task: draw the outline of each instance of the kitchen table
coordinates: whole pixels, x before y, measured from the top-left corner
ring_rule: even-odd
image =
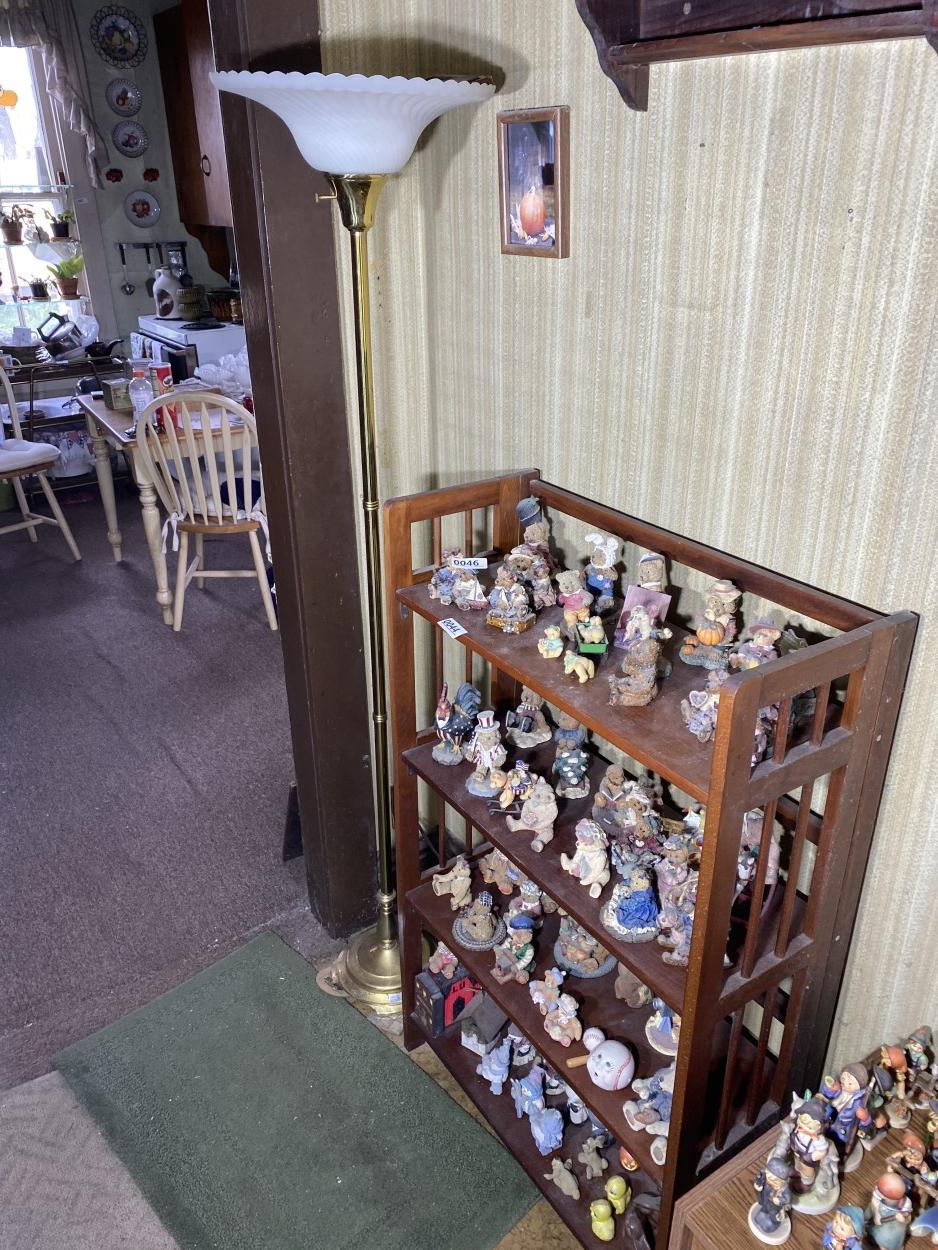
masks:
[[[139,453],[136,439],[130,431],[133,423],[133,413],[109,409],[98,395],[78,395],[77,401],[84,414],[95,457],[95,465],[107,526],[107,533],[115,562],[122,561],[122,537],[118,524],[110,454],[111,445],[126,453],[139,492],[144,528],[156,579],[156,598],[166,624],[172,625],[172,594],[169,587],[166,560],[162,548],[161,524],[155,488]]]

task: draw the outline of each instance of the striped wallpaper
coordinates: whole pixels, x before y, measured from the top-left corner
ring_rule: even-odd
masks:
[[[382,489],[385,497],[536,464],[552,481],[883,610],[914,608],[924,616],[832,1044],[832,1057],[848,1059],[927,1020],[938,1026],[936,800],[930,787],[938,772],[938,605],[932,565],[938,530],[938,57],[920,40],[731,58],[653,68],[649,112],[629,112],[598,67],[591,41],[570,0],[539,6],[498,0],[443,5],[432,0],[321,0],[326,69],[363,72],[450,73],[496,67],[505,80],[492,103],[446,116],[431,128],[404,174],[388,183],[372,236]],[[571,106],[571,256],[563,262],[501,256],[499,248],[495,113],[551,104]],[[345,275],[346,236],[337,225],[337,246]]]

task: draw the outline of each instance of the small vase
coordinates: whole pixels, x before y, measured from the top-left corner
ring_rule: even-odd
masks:
[[[76,300],[79,298],[78,291],[78,278],[66,279],[60,278],[55,280],[62,300]]]
[[[53,238],[67,241],[70,237],[70,222],[52,222],[51,225]]]
[[[0,227],[4,243],[12,245],[17,245],[22,243],[22,226],[18,223]]]
[[[30,283],[30,292],[34,300],[49,300],[49,295],[48,286],[44,283]]]

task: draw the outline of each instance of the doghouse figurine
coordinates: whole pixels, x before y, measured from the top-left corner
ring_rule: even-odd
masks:
[[[434,973],[426,969],[415,977],[415,1013],[421,1026],[429,1036],[439,1036],[460,1017],[466,1008],[481,992],[481,986],[473,979],[462,965],[457,966],[450,980],[441,973]]]
[[[488,1054],[497,1044],[499,1034],[507,1022],[507,1017],[487,994],[479,992],[461,1016],[461,1042],[464,1047],[481,1056]]]

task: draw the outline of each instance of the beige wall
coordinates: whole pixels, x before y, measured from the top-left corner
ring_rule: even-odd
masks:
[[[921,40],[656,67],[647,115],[628,111],[601,72],[572,0],[543,7],[493,0],[446,6],[432,0],[322,0],[326,68],[370,72],[458,72],[488,61],[504,70],[505,85],[490,105],[441,119],[408,168],[386,191],[372,239],[378,293],[375,328],[385,496],[535,464],[553,481],[884,610],[914,608],[924,617],[833,1042],[835,1055],[847,1059],[926,1020],[938,1026],[936,821],[932,778],[938,774],[938,732],[934,701],[938,630],[932,562],[938,534],[938,197],[938,58]],[[571,105],[571,256],[560,262],[500,256],[498,241],[495,112],[551,104]],[[422,48],[423,40],[456,50],[451,57]]]

